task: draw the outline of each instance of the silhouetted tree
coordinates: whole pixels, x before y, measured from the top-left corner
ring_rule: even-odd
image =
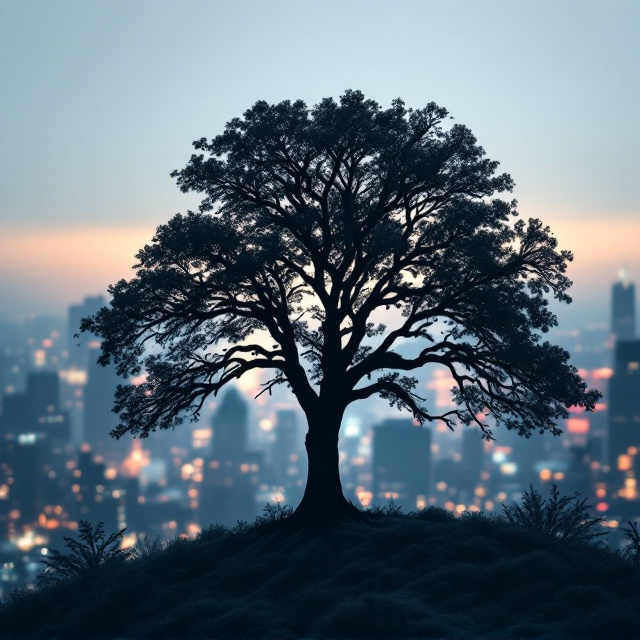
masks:
[[[306,491],[293,517],[327,520],[356,512],[343,496],[338,469],[338,436],[344,411],[350,403],[377,395],[399,408],[410,410],[418,421],[443,420],[447,425],[476,423],[489,439],[493,422],[527,436],[535,430],[559,433],[556,423],[572,404],[592,409],[599,393],[588,390],[562,349],[539,339],[556,322],[544,294],[568,303],[566,267],[572,253],[556,250],[557,242],[539,220],[513,222],[517,204],[490,197],[513,188],[509,174],[496,174],[498,163],[488,159],[469,129],[462,125],[444,126],[447,111],[433,103],[420,110],[407,109],[399,98],[386,110],[357,91],[347,91],[337,103],[328,97],[311,110],[301,100],[270,105],[262,101],[227,124],[223,135],[194,142],[197,152],[183,170],[173,172],[182,191],[205,194],[199,211],[174,216],[137,255],[136,277],[111,286],[111,304],[83,322],[82,329],[103,337],[101,364],[114,361],[121,376],[147,373],[146,383],[118,388],[115,405],[121,423],[111,434],[118,438],[128,432],[140,436],[180,424],[186,416],[196,418],[207,396],[255,368],[273,372],[264,390],[286,382],[309,420],[305,444],[309,461]],[[455,409],[438,414],[416,394],[417,379],[404,374],[429,364],[444,367],[453,376]],[[393,348],[406,339],[419,340],[415,357],[405,357]],[[378,323],[380,310],[397,309],[394,329]]]

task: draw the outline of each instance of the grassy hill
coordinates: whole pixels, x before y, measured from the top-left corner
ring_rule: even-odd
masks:
[[[388,509],[357,523],[347,523],[314,533],[289,527],[286,519],[274,519],[230,530],[211,526],[194,540],[177,540],[156,551],[151,549],[136,559],[109,562],[88,579],[18,593],[0,608],[0,635],[6,637],[89,638],[604,638],[640,638],[640,570],[637,564],[594,544],[542,534],[478,513],[456,518],[442,509],[432,508],[406,516]]]

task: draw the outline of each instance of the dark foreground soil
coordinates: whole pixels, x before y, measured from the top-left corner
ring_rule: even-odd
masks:
[[[430,509],[412,517],[382,515],[365,522],[340,525],[320,533],[286,528],[286,520],[230,532],[218,527],[206,530],[196,540],[172,542],[163,550],[132,560],[110,564],[86,581],[20,592],[0,608],[0,637],[93,638],[377,638],[640,638],[640,569],[605,549],[583,543],[561,543],[483,516],[454,517],[442,510]]]

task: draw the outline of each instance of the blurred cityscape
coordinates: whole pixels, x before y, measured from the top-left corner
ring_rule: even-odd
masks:
[[[305,420],[292,395],[256,396],[261,387],[259,377],[225,389],[207,404],[198,423],[186,423],[174,431],[154,432],[148,439],[111,439],[109,433],[118,423],[112,409],[114,388],[120,381],[112,369],[95,364],[100,344],[89,336],[75,337],[82,317],[94,314],[107,301],[98,295],[69,307],[67,319],[38,316],[15,322],[0,322],[0,598],[16,587],[34,581],[49,548],[64,550],[64,536],[74,535],[79,521],[104,522],[107,533],[126,528],[124,545],[131,546],[142,536],[168,538],[193,535],[211,523],[234,525],[238,519],[252,521],[268,502],[296,506],[303,495],[306,475]],[[574,411],[564,423],[562,437],[536,434],[527,439],[497,428],[497,441],[484,441],[478,428],[460,428],[452,433],[444,424],[416,425],[408,414],[399,413],[383,402],[354,404],[344,421],[340,440],[340,469],[345,496],[362,507],[394,501],[408,511],[435,505],[457,512],[470,511],[500,512],[501,503],[517,500],[530,485],[545,495],[554,483],[563,495],[578,492],[593,505],[594,515],[606,516],[613,546],[617,527],[640,517],[640,503],[636,481],[640,472],[640,342],[635,333],[635,288],[623,272],[611,289],[611,325],[555,332],[550,338],[565,348],[590,388],[596,387],[605,395],[593,413]],[[448,407],[453,381],[439,370],[423,372],[420,392],[429,407]]]

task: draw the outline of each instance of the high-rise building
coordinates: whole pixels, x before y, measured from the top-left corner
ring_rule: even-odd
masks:
[[[257,514],[255,496],[262,464],[262,455],[246,451],[248,424],[248,409],[246,401],[237,389],[231,388],[225,394],[218,409],[212,417],[213,437],[213,453],[204,463],[202,482],[198,483],[198,516],[202,527],[215,522],[231,526],[238,520],[252,520]]]
[[[110,436],[110,432],[118,425],[118,416],[112,410],[114,402],[114,395],[117,385],[123,382],[117,375],[113,366],[103,367],[97,363],[98,348],[88,349],[88,375],[83,397],[83,440],[89,444],[96,454],[105,456],[109,460],[121,460],[124,456],[125,445],[124,440],[116,440]]]
[[[635,285],[628,281],[625,269],[620,274],[620,280],[613,285],[612,290],[612,315],[611,330],[617,340],[630,340],[635,338]]]
[[[298,503],[303,496],[307,471],[307,456],[303,454],[303,440],[299,426],[297,410],[287,408],[280,408],[275,411],[274,434],[274,440],[271,447],[271,456],[272,485],[277,488],[278,494],[282,493],[282,498],[286,504],[292,505]]]
[[[89,296],[85,297],[82,303],[69,306],[68,313],[67,343],[68,357],[68,364],[72,367],[86,369],[88,365],[89,350],[96,347],[92,343],[96,342],[97,338],[91,334],[80,334],[79,339],[74,336],[80,332],[80,323],[83,318],[96,314],[107,302],[102,295],[97,296]]]
[[[94,457],[89,445],[83,444],[78,454],[78,464],[74,472],[72,490],[74,500],[72,504],[71,515],[78,520],[85,520],[104,523],[106,531],[115,531],[119,523],[117,515],[118,500],[114,498],[106,488],[107,481],[105,475],[106,464],[98,457]]]
[[[60,391],[60,384],[58,373],[54,371],[38,371],[27,374],[26,393],[32,418],[34,422],[34,431],[46,434],[53,446],[69,443],[71,435],[70,422],[67,414],[61,410]]]
[[[426,507],[430,490],[429,482],[431,459],[431,433],[428,428],[415,426],[410,418],[387,419],[373,429],[373,500],[380,505],[391,499],[408,511]]]
[[[10,510],[15,510],[19,522],[26,524],[34,523],[47,498],[47,490],[52,483],[47,473],[47,464],[49,457],[49,444],[45,435],[41,433],[27,433],[16,435],[11,434],[0,437],[0,465],[8,480],[5,486],[7,492],[6,499]]]
[[[232,387],[224,395],[219,407],[212,418],[213,434],[213,451],[217,459],[238,459],[246,451],[248,424],[248,409],[247,404],[241,394],[236,388]]]
[[[461,451],[461,470],[460,477],[457,483],[461,489],[466,489],[471,495],[478,482],[485,463],[484,444],[481,430],[474,426],[466,427],[462,432]]]
[[[620,340],[616,342],[614,361],[613,374],[609,381],[609,418],[608,441],[609,461],[612,472],[612,488],[620,487],[633,471],[629,468],[627,457],[631,455],[635,456],[640,446],[640,340]]]
[[[68,417],[60,408],[60,394],[58,374],[53,371],[36,371],[28,373],[26,383],[26,389],[24,393],[6,395],[3,401],[3,408],[0,417],[0,433],[16,435],[28,433],[44,433],[54,445],[66,444],[70,438],[70,426]]]
[[[277,409],[274,427],[275,438],[272,448],[272,461],[275,483],[281,485],[290,484],[293,476],[299,473],[297,462],[300,460],[300,441],[298,428],[297,413],[292,409]]]
[[[27,377],[27,394],[33,412],[38,415],[60,408],[60,394],[58,374],[54,371],[39,371],[29,373]]]
[[[13,435],[30,431],[32,425],[30,425],[27,417],[29,413],[27,393],[16,393],[14,394],[8,394],[3,397],[2,406],[2,410],[0,414],[0,435]]]

